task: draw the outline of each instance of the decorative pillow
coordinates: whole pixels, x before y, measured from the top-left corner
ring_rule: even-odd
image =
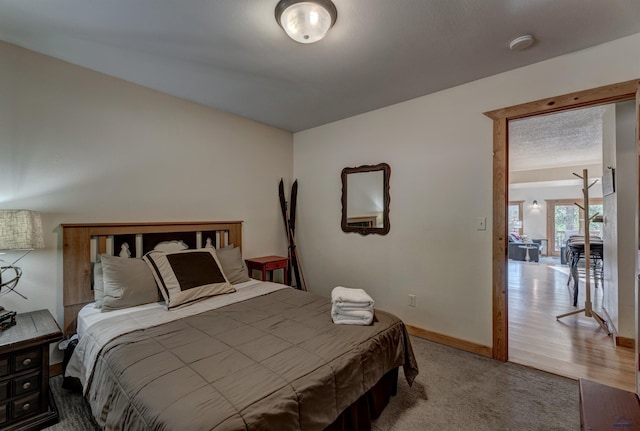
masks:
[[[235,290],[229,283],[221,269],[221,265],[213,249],[207,248],[205,249],[186,250],[175,252],[151,252],[143,257],[151,270],[169,309],[192,302],[216,295],[234,292]]]
[[[143,260],[134,258],[124,258],[106,255],[101,255],[101,263],[103,276],[104,292],[102,308],[103,312],[135,306],[159,301],[158,289],[153,276],[149,268]]]
[[[93,266],[93,282],[94,298],[94,302],[95,308],[102,308],[103,302],[104,293],[103,270],[99,255],[97,261]]]
[[[250,281],[245,263],[242,258],[240,248],[236,248],[227,246],[223,248],[216,250],[216,254],[221,264],[223,273],[231,284],[235,284]]]
[[[171,252],[185,250],[189,248],[183,241],[179,240],[173,241],[164,241],[159,243],[154,247],[154,251],[165,252]]]

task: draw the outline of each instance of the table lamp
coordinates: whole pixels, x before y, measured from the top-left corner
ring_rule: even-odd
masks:
[[[14,265],[27,255],[32,250],[38,248],[44,248],[43,232],[41,218],[39,213],[27,210],[0,210],[0,251],[11,250],[19,250],[24,252],[16,259],[10,263],[0,259],[0,296],[12,292],[13,292],[26,299],[26,297],[15,290],[22,273],[22,269]],[[15,312],[7,312],[0,305],[0,325],[6,319],[10,317],[15,321]],[[7,281],[5,273],[9,271],[13,271],[13,277]]]

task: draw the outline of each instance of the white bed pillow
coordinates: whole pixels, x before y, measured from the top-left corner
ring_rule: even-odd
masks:
[[[185,250],[189,247],[181,240],[173,240],[171,241],[164,241],[159,243],[154,247],[154,251],[163,252],[171,252]]]
[[[158,289],[153,276],[145,262],[141,259],[131,258],[127,258],[105,255],[100,255],[104,288],[104,293],[101,307],[103,312],[126,308],[159,301]]]
[[[225,276],[214,249],[205,248],[199,249],[178,251],[174,252],[151,252],[144,256],[144,260],[148,265],[164,298],[169,309],[173,308],[212,296],[234,292],[236,291]]]

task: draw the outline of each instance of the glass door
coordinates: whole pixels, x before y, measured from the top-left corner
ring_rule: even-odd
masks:
[[[556,256],[560,256],[562,247],[572,235],[584,235],[584,215],[582,210],[575,203],[582,203],[582,199],[578,198],[574,199],[547,200],[547,229],[549,241],[549,249],[550,255]],[[590,216],[603,213],[602,198],[594,198],[590,199],[589,212]],[[601,237],[602,231],[602,223],[590,223],[590,235]]]

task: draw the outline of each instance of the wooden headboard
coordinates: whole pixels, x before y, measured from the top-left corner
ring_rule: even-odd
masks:
[[[132,257],[140,257],[159,242],[169,240],[183,240],[191,248],[204,247],[207,239],[217,248],[230,244],[242,248],[242,221],[224,221],[220,222],[176,222],[140,223],[80,224],[62,224],[63,236],[63,284],[64,330],[65,336],[75,332],[77,315],[83,306],[95,300],[92,285],[92,262],[98,254],[109,254],[118,255],[124,243]]]

